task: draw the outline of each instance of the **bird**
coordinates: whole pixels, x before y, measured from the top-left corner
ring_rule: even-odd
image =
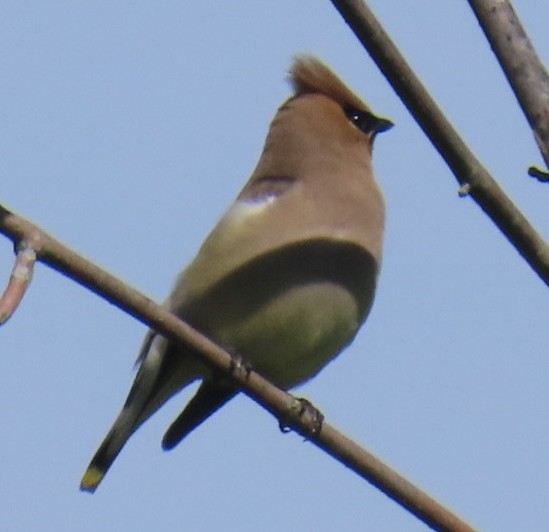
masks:
[[[277,111],[269,129],[261,156],[249,180],[203,243],[193,261],[178,275],[172,292],[164,303],[166,308],[234,355],[241,357],[252,369],[286,391],[312,378],[352,341],[372,307],[382,256],[385,210],[382,193],[373,175],[372,150],[376,135],[394,126],[390,120],[378,116],[323,62],[309,54],[296,55],[287,75],[293,92]],[[161,445],[166,450],[171,449],[240,391],[229,379],[207,367],[195,353],[149,329],[136,362],[137,372],[125,404],[82,477],[80,490],[94,492],[131,435],[170,398],[195,380],[201,381],[198,390],[166,432]]]

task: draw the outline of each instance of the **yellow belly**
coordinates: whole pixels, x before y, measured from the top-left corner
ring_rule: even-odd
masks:
[[[253,313],[236,323],[231,320],[228,327],[218,329],[214,334],[221,345],[238,353],[260,373],[282,388],[290,388],[312,377],[352,340],[361,322],[360,312],[357,303],[351,294],[342,287],[328,282],[320,282],[292,288],[269,301]],[[222,317],[218,323],[224,323]]]

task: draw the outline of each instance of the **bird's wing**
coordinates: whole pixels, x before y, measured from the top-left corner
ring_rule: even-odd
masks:
[[[203,381],[197,392],[181,413],[171,425],[167,431],[162,441],[162,445],[163,449],[168,450],[174,447],[193,430],[234,396],[238,392],[235,388],[225,383],[212,379],[208,379]]]

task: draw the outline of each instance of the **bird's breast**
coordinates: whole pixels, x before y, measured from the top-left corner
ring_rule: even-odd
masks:
[[[257,371],[282,388],[288,389],[313,377],[353,339],[361,322],[361,314],[355,299],[344,287],[327,282],[317,281],[286,290],[267,302],[253,314],[241,319],[238,327],[229,326],[218,331],[220,342],[243,356]]]
[[[368,313],[372,302],[377,274],[377,262],[362,246],[349,242],[327,239],[312,239],[278,248],[257,256],[243,264],[191,300],[187,300],[182,311],[182,317],[228,350],[239,354],[249,361],[255,369],[280,386],[288,388],[312,377],[351,340]]]

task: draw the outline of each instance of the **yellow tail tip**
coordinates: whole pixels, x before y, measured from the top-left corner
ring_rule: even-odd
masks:
[[[99,485],[103,478],[105,473],[96,467],[94,466],[90,466],[85,473],[81,481],[80,490],[85,491],[92,493],[96,490],[97,486]]]

